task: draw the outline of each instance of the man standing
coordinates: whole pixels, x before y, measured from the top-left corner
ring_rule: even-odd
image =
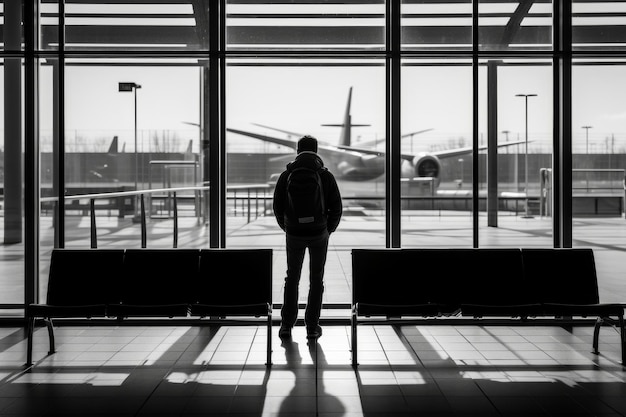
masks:
[[[276,185],[273,202],[273,209],[278,224],[286,234],[287,274],[285,280],[284,297],[279,334],[282,339],[291,338],[291,331],[296,322],[298,313],[298,291],[305,251],[308,247],[310,263],[310,277],[308,298],[304,318],[308,338],[316,339],[322,335],[322,329],[319,323],[324,288],[323,279],[330,233],[336,230],[342,215],[342,201],[335,177],[324,165],[322,160],[317,153],[318,145],[316,138],[306,135],[298,141],[296,159],[288,164],[286,170],[281,173]]]

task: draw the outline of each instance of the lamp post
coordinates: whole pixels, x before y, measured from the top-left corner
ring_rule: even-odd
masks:
[[[589,154],[589,148],[588,143],[589,145],[588,137],[588,133],[590,128],[592,128],[592,126],[582,126],[582,128],[586,130],[586,154]]]
[[[118,92],[134,92],[134,151],[135,155],[134,160],[134,188],[136,192],[138,189],[138,146],[137,142],[138,138],[137,119],[137,89],[141,88],[141,85],[133,82],[119,82],[118,87]],[[141,215],[137,213],[137,210],[139,205],[137,196],[135,196],[135,214],[133,218],[133,222],[137,222],[140,221]]]
[[[137,89],[141,89],[141,85],[137,84],[133,82],[119,82],[118,87],[118,92],[134,92],[134,151],[135,155],[134,174],[134,180],[135,192],[138,188],[138,151],[137,138],[138,134],[137,125]]]
[[[528,97],[537,97],[537,94],[516,94],[516,97],[523,97],[525,101],[525,191],[526,199],[525,210],[525,214],[522,218],[532,218],[529,213],[528,208],[528,197],[529,193],[528,186]]]

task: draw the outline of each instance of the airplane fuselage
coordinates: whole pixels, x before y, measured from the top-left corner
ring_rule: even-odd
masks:
[[[342,179],[350,181],[367,181],[375,179],[383,175],[385,171],[385,161],[384,156],[369,155],[365,157],[352,155],[348,152],[340,154],[336,152],[331,152],[320,149],[318,153],[328,168],[338,179]]]

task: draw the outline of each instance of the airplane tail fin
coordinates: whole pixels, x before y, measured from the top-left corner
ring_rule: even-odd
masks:
[[[193,141],[191,138],[188,143],[188,145],[185,151],[185,154],[191,154],[193,153],[192,144],[193,146]]]
[[[117,154],[118,152],[118,136],[114,136],[114,137],[107,152],[109,154]]]
[[[349,90],[348,95],[346,107],[342,124],[322,124],[322,126],[341,127],[341,131],[339,141],[339,146],[351,146],[351,135],[352,127],[371,126],[368,124],[352,124],[351,115],[351,107],[352,91],[353,87],[351,86]]]

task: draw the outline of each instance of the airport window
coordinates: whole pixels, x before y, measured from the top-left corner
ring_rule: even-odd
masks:
[[[271,199],[277,177],[295,157],[294,141],[306,134],[316,137],[320,143],[318,152],[326,167],[334,173],[342,195],[346,212],[334,243],[343,250],[349,250],[352,243],[350,239],[342,237],[342,228],[352,234],[378,235],[374,239],[379,242],[384,242],[385,185],[382,179],[385,168],[384,157],[371,153],[365,155],[344,150],[351,148],[385,149],[385,116],[384,61],[380,59],[299,59],[246,60],[228,60],[227,87],[227,130],[229,214],[227,220],[227,246],[250,245],[250,233],[261,243],[282,246],[285,236],[276,225],[271,209]],[[249,207],[247,197],[251,192],[263,196]],[[359,221],[366,216],[367,222]]]
[[[342,276],[340,293],[328,295],[328,303],[349,303],[349,256],[352,247],[446,247],[597,246],[600,290],[608,294],[620,273],[607,266],[624,245],[605,236],[624,217],[623,98],[623,2],[510,1],[492,2],[411,0],[302,1],[211,0],[170,2],[73,0],[4,1],[0,53],[3,66],[2,206],[3,266],[16,280],[0,299],[0,307],[19,308],[44,293],[50,250],[54,247],[274,247],[277,261],[284,262],[284,239],[271,210],[273,181],[294,155],[293,140],[308,132],[333,150],[324,159],[340,178],[345,217],[331,241],[331,256]],[[280,263],[274,268],[277,297],[281,289],[284,270]]]
[[[90,228],[78,228],[84,213],[89,211],[90,200],[77,198],[82,194],[121,193],[132,190],[161,190],[145,195],[144,205],[148,220],[147,243],[150,247],[172,247],[172,227],[173,193],[164,189],[177,190],[179,236],[185,236],[197,227],[197,217],[194,212],[200,201],[197,191],[186,189],[202,183],[200,165],[200,82],[201,70],[194,59],[83,59],[67,59],[65,71],[65,194],[74,198],[66,205],[65,228],[75,232],[66,236],[65,247],[90,247]],[[135,219],[139,208],[136,196],[97,199],[96,206],[99,228],[119,227],[121,234],[126,227],[132,227],[136,223],[124,224],[124,217]],[[99,235],[97,247],[127,245],[136,246],[140,244],[140,236],[130,233],[127,237],[114,233]]]
[[[553,155],[552,70],[551,61],[542,59],[503,59],[481,60],[480,122],[479,180],[479,238],[480,246],[502,246],[504,242],[509,241],[523,247],[536,245],[548,247],[552,246],[553,234],[548,192],[550,184],[545,181],[547,172],[551,172]],[[530,234],[529,229],[539,233]]]
[[[60,7],[63,4],[58,0],[51,0],[38,3],[36,12],[38,15],[39,29],[39,49],[47,51],[58,51],[59,47],[59,34],[61,25],[60,14]],[[20,1],[11,3],[22,3]]]
[[[608,2],[580,1],[572,1],[572,48],[577,51],[583,52],[588,51],[606,51],[623,52],[626,46],[626,34],[623,29],[626,22],[624,15],[626,11],[626,2],[622,1]]]
[[[23,212],[24,208],[23,190],[24,182],[21,174],[23,167],[22,153],[24,140],[24,134],[22,125],[23,101],[24,86],[23,81],[23,59],[17,58],[5,58],[1,61],[3,66],[2,85],[4,95],[2,119],[3,128],[1,145],[2,155],[0,177],[2,181],[2,227],[1,225],[3,255],[2,260],[2,284],[3,291],[0,291],[0,304],[19,304],[23,301],[25,268],[24,261],[23,229],[25,221]],[[6,313],[11,314],[12,309]]]
[[[55,222],[53,214],[57,208],[59,192],[55,187],[56,176],[60,175],[59,152],[58,118],[53,99],[59,95],[54,93],[59,88],[56,75],[58,71],[58,59],[50,58],[38,61],[38,86],[39,90],[38,111],[39,118],[38,123],[39,167],[39,192],[41,196],[40,209],[40,215],[38,219],[39,235],[39,279],[37,284],[39,294],[46,294],[50,259],[49,253],[56,245],[59,227]]]
[[[197,2],[120,2],[116,3],[95,1],[74,1],[65,3],[65,49],[72,51],[154,51],[158,54],[164,52],[208,50],[208,37],[209,29],[208,20],[209,6],[218,2],[201,1]],[[59,42],[55,37],[57,31],[52,30],[49,37],[50,43]]]
[[[446,3],[431,1],[402,0],[401,17],[402,32],[402,49],[408,51],[472,51],[472,1],[462,1]]]
[[[575,220],[573,224],[573,245],[580,247],[593,247],[597,263],[600,282],[600,296],[607,301],[616,302],[610,288],[621,285],[620,278],[625,273],[623,263],[614,260],[624,248],[623,209],[625,191],[626,145],[623,126],[625,108],[622,98],[626,92],[623,83],[615,81],[622,79],[626,74],[626,62],[622,59],[575,59],[572,71],[572,119],[575,123],[572,127],[572,211]],[[616,219],[621,219],[616,228]]]
[[[472,224],[470,215],[472,204],[472,74],[471,61],[466,59],[437,60],[419,59],[408,59],[403,61],[402,84],[402,168],[401,172],[402,214],[402,247],[422,247],[434,245],[472,247]]]
[[[548,51],[553,49],[553,1],[535,1],[501,2],[481,1],[479,5],[479,41],[481,50],[516,51]]]
[[[290,52],[341,51],[384,51],[385,43],[385,0],[369,0],[353,2],[328,2],[324,1],[312,2],[281,2],[250,2],[228,1],[226,13],[227,39],[227,47],[229,51],[245,51],[266,50]]]

